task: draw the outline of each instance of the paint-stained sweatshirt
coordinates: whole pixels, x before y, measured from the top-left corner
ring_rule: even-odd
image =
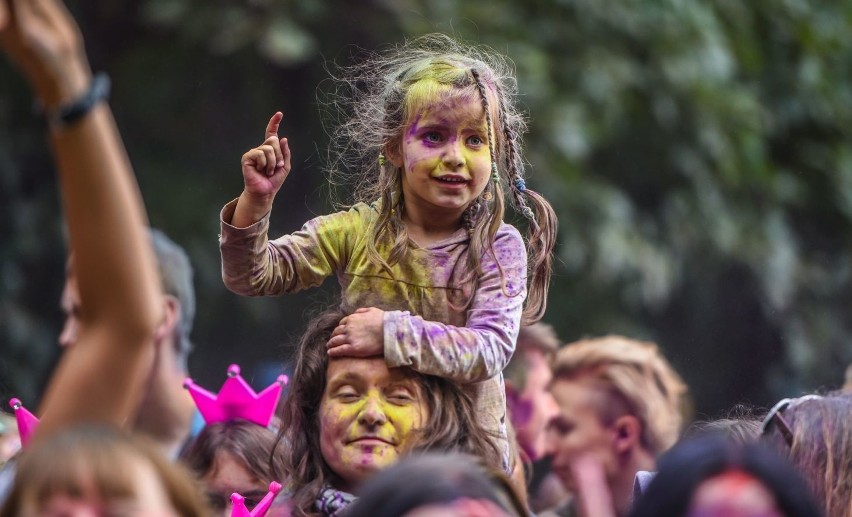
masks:
[[[236,205],[235,199],[222,209],[220,245],[224,284],[235,293],[250,296],[280,295],[320,285],[329,276],[336,275],[342,289],[342,307],[347,313],[362,307],[375,307],[384,310],[384,356],[389,367],[408,366],[422,373],[449,378],[464,385],[474,398],[478,419],[484,427],[502,437],[501,450],[508,451],[505,421],[506,407],[502,371],[509,361],[515,348],[526,290],[527,255],[524,243],[519,233],[513,226],[503,223],[496,234],[493,254],[484,252],[478,287],[467,310],[460,310],[468,296],[461,287],[468,280],[467,262],[469,235],[463,228],[445,240],[423,249],[412,242],[404,260],[391,266],[392,276],[368,259],[366,240],[368,231],[379,215],[372,206],[360,203],[349,210],[311,219],[297,232],[268,241],[269,215],[248,228],[241,229],[229,225]],[[387,258],[392,243],[382,240],[375,244],[380,255]]]

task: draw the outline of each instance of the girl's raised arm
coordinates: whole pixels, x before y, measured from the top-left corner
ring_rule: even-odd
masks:
[[[228,223],[238,228],[245,228],[262,219],[271,209],[274,198],[286,179],[291,168],[291,155],[287,138],[279,138],[278,131],[283,116],[282,112],[276,112],[269,121],[266,128],[264,142],[259,146],[245,153],[241,160],[244,183],[244,190],[240,196],[232,218]]]
[[[35,441],[69,424],[86,421],[121,424],[130,420],[138,407],[146,374],[151,368],[154,353],[153,334],[162,314],[161,295],[155,262],[146,231],[146,215],[128,159],[110,111],[104,100],[109,83],[104,77],[93,80],[78,27],[64,5],[59,0],[0,0],[0,45],[30,83],[48,117],[51,144],[57,163],[62,197],[81,300],[79,342],[66,351],[49,385],[41,406],[42,419]]]

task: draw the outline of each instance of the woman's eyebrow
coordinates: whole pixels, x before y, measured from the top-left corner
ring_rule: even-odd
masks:
[[[395,378],[389,380],[385,383],[386,387],[391,389],[399,387],[405,388],[412,391],[416,391],[419,387],[419,383],[414,379],[406,377],[401,377]]]
[[[351,371],[347,371],[328,379],[327,384],[329,386],[342,384],[347,383],[359,382],[362,380],[362,376]]]

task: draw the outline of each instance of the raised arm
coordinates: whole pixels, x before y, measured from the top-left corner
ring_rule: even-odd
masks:
[[[266,128],[264,142],[259,146],[245,153],[241,161],[244,184],[244,189],[239,198],[230,223],[234,226],[240,228],[245,228],[261,220],[271,209],[274,198],[286,179],[291,168],[291,155],[287,139],[278,137],[279,126],[284,114],[280,112],[276,112],[269,121]]]
[[[109,108],[95,89],[93,107],[72,117],[60,109],[79,103],[91,92],[93,81],[79,29],[62,3],[57,0],[0,0],[0,45],[26,77],[50,119],[49,136],[58,167],[59,181],[81,300],[80,330],[77,344],[66,351],[49,384],[41,406],[42,422],[35,437],[36,441],[67,425],[88,420],[119,425],[130,420],[137,408],[145,378],[153,359],[152,336],[161,316],[161,295],[154,258],[145,229],[147,223],[144,209],[132,171]]]

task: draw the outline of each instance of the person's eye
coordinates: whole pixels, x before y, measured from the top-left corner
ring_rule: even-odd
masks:
[[[359,397],[358,393],[354,389],[348,388],[337,391],[336,395],[335,393],[335,398],[344,402],[349,402],[357,400]]]
[[[563,436],[568,434],[574,429],[573,425],[567,422],[561,421],[553,421],[548,424],[548,429],[557,433],[558,434]]]
[[[423,134],[423,140],[429,143],[437,143],[442,141],[442,135],[436,131],[429,131]]]
[[[468,143],[469,145],[478,147],[484,145],[485,143],[484,139],[481,137],[477,135],[473,135],[468,138]]]
[[[389,395],[387,399],[394,403],[409,403],[414,401],[414,397],[412,395],[408,390],[402,389],[393,390]]]

